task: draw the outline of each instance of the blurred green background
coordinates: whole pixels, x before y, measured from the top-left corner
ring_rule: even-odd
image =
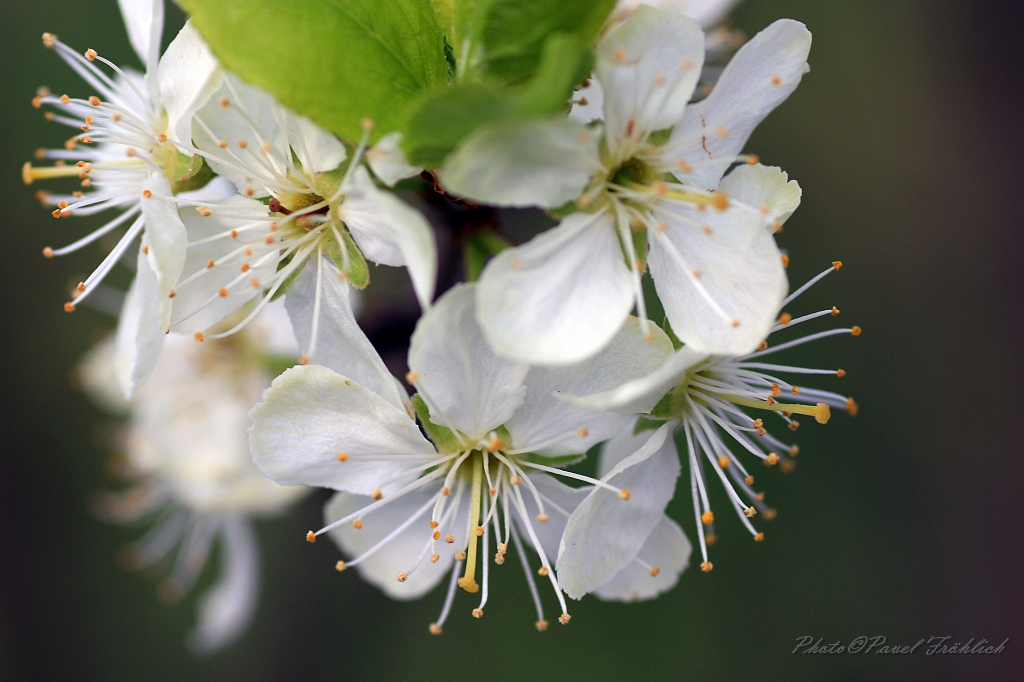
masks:
[[[799,357],[810,366],[841,366],[850,374],[833,387],[856,397],[862,410],[855,420],[839,413],[827,427],[804,424],[797,470],[760,476],[779,518],[763,525],[768,541],[754,544],[736,520],[721,515],[711,574],[688,570],[675,589],[653,602],[620,605],[587,598],[572,607],[573,623],[536,633],[527,589],[518,568],[492,571],[492,597],[484,620],[472,619],[468,600],[459,600],[441,638],[426,633],[441,608],[442,589],[410,604],[390,601],[351,572],[336,574],[331,543],[306,544],[303,533],[319,524],[324,494],[314,495],[289,517],[260,525],[265,557],[263,598],[256,624],[239,644],[204,661],[188,656],[182,642],[195,617],[193,601],[167,608],[156,599],[154,581],[118,569],[114,555],[139,531],[103,525],[87,511],[90,494],[113,486],[105,471],[101,416],[68,382],[75,361],[114,320],[87,309],[70,316],[60,310],[70,287],[100,259],[93,250],[46,262],[41,247],[66,243],[72,221],[53,221],[20,182],[20,168],[38,146],[57,146],[69,134],[46,121],[28,104],[37,86],[84,93],[76,77],[39,41],[50,30],[77,49],[92,47],[121,65],[133,63],[114,0],[86,4],[64,0],[39,0],[3,7],[8,38],[0,148],[4,202],[0,356],[3,366],[0,496],[0,680],[238,680],[489,679],[592,680],[982,680],[1021,679],[1022,595],[1021,282],[1022,108],[1020,8],[984,2],[749,0],[734,13],[734,25],[752,34],[778,17],[801,19],[814,34],[810,73],[793,96],[759,128],[747,148],[801,182],[805,200],[778,240],[793,258],[789,272],[795,287],[837,258],[847,265],[792,306],[793,314],[836,304],[845,323],[864,327],[861,338],[830,338]],[[906,645],[933,636],[1011,641],[999,656],[791,655],[802,635],[846,643],[863,634]],[[686,478],[669,511],[694,538]],[[408,334],[408,319],[378,338]],[[556,614],[550,594],[544,594],[549,618]],[[172,11],[169,31],[182,20]]]

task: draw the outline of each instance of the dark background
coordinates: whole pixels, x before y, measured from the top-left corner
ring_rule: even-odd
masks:
[[[20,166],[38,146],[55,146],[67,136],[28,105],[37,85],[84,93],[79,81],[38,39],[50,30],[77,49],[95,48],[119,64],[134,63],[114,2],[38,1],[4,6],[6,36],[2,105],[3,261],[0,271],[2,409],[0,499],[0,680],[465,679],[474,673],[492,679],[625,680],[657,679],[874,680],[1016,680],[1024,669],[1021,578],[1022,452],[1020,413],[1022,88],[1020,12],[995,3],[763,1],[749,0],[734,13],[734,24],[751,34],[781,16],[803,20],[814,34],[810,72],[794,95],[759,128],[747,148],[788,171],[804,188],[804,202],[779,238],[793,259],[789,272],[795,287],[837,258],[847,266],[811,291],[792,313],[837,304],[844,322],[864,327],[861,338],[831,338],[797,357],[809,366],[841,366],[850,373],[837,388],[856,397],[862,409],[856,420],[838,414],[826,428],[807,423],[799,434],[801,454],[794,473],[764,472],[761,478],[780,517],[764,527],[769,540],[755,545],[734,518],[720,521],[712,574],[688,570],[675,589],[655,601],[636,604],[603,603],[591,596],[572,606],[573,623],[537,634],[527,589],[518,568],[492,571],[492,598],[484,620],[469,618],[470,602],[459,599],[440,639],[426,633],[441,608],[442,589],[410,604],[390,601],[351,572],[338,575],[331,543],[305,544],[303,534],[318,523],[324,494],[313,495],[289,517],[261,525],[266,577],[258,620],[241,643],[206,660],[191,658],[182,642],[195,617],[193,602],[167,608],[156,599],[154,581],[118,569],[114,555],[139,532],[101,524],[88,512],[88,496],[113,485],[103,467],[102,417],[67,381],[77,357],[114,321],[95,311],[61,312],[69,288],[100,259],[96,250],[45,262],[41,247],[66,243],[73,221],[53,221],[20,182]],[[906,645],[933,636],[1010,642],[999,656],[792,655],[803,634],[846,643],[863,634]],[[384,327],[371,305],[367,324],[378,340],[402,339],[410,320]],[[670,511],[694,538],[686,478]],[[544,595],[548,618],[558,615],[550,594]]]

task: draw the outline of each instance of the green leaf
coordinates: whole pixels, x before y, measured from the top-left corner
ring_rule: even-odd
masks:
[[[515,87],[504,87],[495,82],[460,83],[444,91],[427,96],[412,114],[403,133],[403,146],[410,163],[432,169],[442,164],[446,156],[466,137],[481,126],[506,122],[523,121],[565,110],[574,85],[583,80],[589,72],[592,61],[590,50],[578,37],[564,33],[549,36],[545,46],[543,62],[532,80]]]
[[[344,243],[344,247],[347,252],[347,268],[345,254],[342,250],[342,245],[339,245],[334,237],[329,238],[327,242],[327,252],[341,272],[345,274],[350,284],[359,289],[365,288],[369,283],[370,276],[368,266],[360,250],[347,230],[343,227],[337,231],[341,234]]]
[[[449,454],[464,449],[452,431],[431,421],[429,409],[421,396],[417,393],[412,399],[413,406],[424,428],[440,452],[444,454]]]
[[[455,45],[461,71],[476,75],[496,77],[507,83],[518,83],[532,78],[541,66],[549,37],[554,34],[571,34],[589,49],[595,41],[599,32],[615,5],[615,0],[478,0],[458,3],[454,9],[457,24],[461,14],[468,15],[466,21],[467,27],[460,38],[467,47],[461,53],[462,44]]]
[[[435,11],[425,0],[181,0],[196,26],[222,64],[250,82],[272,92],[281,102],[348,140],[358,140],[362,132],[360,122],[365,116],[375,120],[373,139],[400,127],[409,106],[426,92],[444,86],[447,81],[444,40]]]

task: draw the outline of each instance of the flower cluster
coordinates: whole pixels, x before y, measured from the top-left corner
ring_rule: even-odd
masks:
[[[225,547],[225,583],[203,601],[195,646],[210,650],[238,636],[254,610],[258,568],[249,517],[279,512],[311,486],[337,491],[324,508],[324,525],[306,538],[330,537],[342,552],[336,570],[353,569],[394,599],[419,598],[448,577],[445,604],[429,631],[439,635],[460,590],[476,595],[471,614],[480,619],[488,602],[489,574],[514,551],[533,595],[538,630],[548,628],[537,576],[551,585],[561,624],[569,623],[569,598],[647,599],[672,587],[689,563],[692,546],[680,526],[664,514],[684,467],[689,472],[704,572],[716,521],[706,479],[716,477],[754,540],[764,540],[750,518],[773,516],[747,467],[751,458],[789,470],[798,449],[768,430],[772,418],[795,430],[799,414],[826,424],[833,408],[856,412],[852,399],[780,378],[846,372],[767,363],[761,358],[829,335],[861,333],[858,327],[834,329],[775,344],[775,333],[838,312],[836,307],[794,318],[782,309],[840,262],[787,297],[786,258],[774,238],[800,203],[800,186],[744,148],[755,126],[794,91],[806,71],[811,35],[799,21],[778,20],[741,46],[723,69],[706,65],[727,56],[729,42],[672,8],[622,3],[588,53],[594,70],[553,112],[526,108],[469,125],[455,141],[438,132],[439,164],[409,141],[410,129],[383,130],[367,112],[351,136],[337,135],[221,63],[191,20],[161,54],[163,0],[120,3],[132,43],[146,72],[118,67],[91,48],[81,55],[48,32],[43,39],[89,86],[79,98],[41,90],[32,104],[77,131],[62,147],[36,153],[53,165],[24,164],[24,181],[77,178],[79,189],[36,195],[59,219],[105,212],[114,217],[66,247],[43,249],[48,259],[100,243],[114,244],[64,308],[88,304],[118,263],[135,270],[114,336],[83,365],[83,384],[129,414],[124,447],[139,483],[125,494],[102,498],[101,514],[119,521],[159,515],[153,530],[133,548],[133,563],[145,567],[180,547],[165,595],[187,593],[218,537]],[[372,264],[405,268],[422,312],[409,343],[404,382],[395,377],[357,321],[352,299],[371,282]],[[475,206],[543,209],[558,223],[512,246],[490,219],[461,235],[466,279],[434,298],[441,273],[435,230],[420,208],[429,202],[439,207],[435,220]],[[449,88],[464,94],[475,68],[497,58],[468,38],[455,42],[452,23]],[[715,25],[728,3],[693,4],[704,27]],[[574,466],[603,443],[594,476]],[[651,290],[666,313],[662,326],[648,318]]]

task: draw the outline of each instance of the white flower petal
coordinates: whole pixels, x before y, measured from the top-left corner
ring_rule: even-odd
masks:
[[[400,146],[402,135],[399,131],[393,131],[382,136],[373,147],[365,153],[365,157],[374,174],[388,187],[392,187],[400,181],[419,174],[423,169],[409,164]]]
[[[639,320],[631,316],[609,345],[593,358],[578,364],[561,367],[533,367],[526,377],[527,394],[524,403],[505,424],[511,435],[514,449],[532,448],[535,453],[552,456],[584,453],[592,446],[609,438],[632,423],[632,418],[605,412],[589,411],[560,399],[556,395],[589,395],[605,391],[648,374],[667,362],[673,353],[671,341],[657,326],[651,325],[652,340],[647,342]],[[642,411],[651,410],[661,396],[652,398]]]
[[[147,257],[140,249],[137,261],[137,271],[136,276],[125,297],[116,334],[115,373],[127,400],[131,399],[137,388],[148,378],[154,367],[164,343],[165,335],[160,322],[160,309],[162,298],[156,276],[149,264]]]
[[[720,188],[735,201],[746,203],[749,208],[733,205],[724,211],[692,212],[681,221],[666,214],[667,230],[662,234],[654,234],[649,251],[649,265],[655,286],[673,330],[681,341],[695,349],[717,354],[741,355],[753,351],[770,332],[788,288],[786,274],[772,232],[773,214],[789,217],[799,201],[799,187],[778,169],[761,166],[742,166],[724,179]],[[694,224],[698,220],[711,229],[711,234]],[[698,280],[691,276],[693,269],[701,273]]]
[[[637,555],[637,559],[650,566],[658,569],[657,575],[652,576],[651,571],[635,561],[625,567],[609,581],[594,590],[594,594],[603,600],[638,601],[652,598],[673,587],[678,580],[679,576],[687,567],[692,548],[690,543],[680,527],[673,520],[663,515]]]
[[[612,140],[638,139],[643,135],[675,125],[681,118],[700,76],[704,55],[704,36],[699,26],[685,16],[640,5],[624,24],[602,39],[597,46],[595,72],[604,90],[604,123],[607,136]]]
[[[346,196],[340,211],[342,218],[366,258],[379,264],[393,266],[406,266],[421,306],[425,311],[430,305],[436,284],[437,252],[433,231],[423,215],[390,192],[380,190],[373,182],[365,168],[358,168],[352,175],[352,189]]]
[[[502,355],[537,364],[567,364],[581,361],[592,356],[611,341],[627,319],[634,300],[632,275],[626,266],[611,218],[604,214],[591,215],[575,213],[562,220],[561,224],[537,236],[521,246],[504,250],[492,259],[484,269],[478,286],[478,318],[492,346]]]
[[[322,262],[321,306],[315,354],[309,360],[317,365],[324,366],[372,391],[399,410],[405,411],[408,397],[384,364],[379,355],[356,322],[350,299],[351,286],[341,279],[339,270],[329,258],[323,257]],[[314,257],[291,284],[285,296],[285,304],[302,353],[310,347],[316,293],[317,265]]]
[[[434,543],[434,550],[441,558],[435,563],[430,562],[430,550],[429,507],[416,521],[355,567],[363,578],[380,589],[390,597],[404,600],[417,598],[429,591],[453,568],[454,553],[467,546],[468,500],[463,500],[452,530],[456,542],[450,544],[442,540]],[[352,560],[371,548],[405,523],[438,493],[439,485],[427,485],[371,512],[361,519],[362,528],[356,529],[350,524],[344,524],[328,532],[348,560]],[[349,515],[373,502],[373,498],[341,492],[335,495],[325,507],[324,514],[325,524]],[[400,572],[408,573],[416,566],[425,548],[426,553],[417,569],[403,582],[398,582],[396,575]],[[461,564],[455,564],[454,570],[461,568]]]
[[[203,158],[215,172],[231,180],[242,194],[247,194],[246,190],[253,189],[256,197],[264,196],[264,182],[276,187],[276,178],[285,177],[291,163],[291,153],[286,130],[282,125],[283,109],[269,93],[245,83],[233,75],[225,74],[220,81],[221,85],[198,111],[193,119],[192,136],[196,147],[211,153]],[[271,164],[273,171],[266,168],[265,164]],[[228,106],[222,104],[226,99]]]
[[[603,115],[604,99],[603,87],[593,73],[574,94],[572,107],[569,114],[569,119],[584,125],[590,124],[595,121],[600,121]]]
[[[740,0],[618,0],[613,16],[613,20],[620,16],[625,17],[632,12],[642,3],[662,10],[681,13],[689,17],[707,29],[719,23]]]
[[[190,152],[195,152],[192,143],[192,118],[198,108],[203,106],[220,86],[223,73],[215,56],[189,20],[170,44],[159,62],[158,73],[162,101],[167,117],[167,131],[172,141],[183,146]],[[133,0],[121,0],[133,4]]]
[[[142,199],[141,205],[145,223],[145,233],[143,239],[149,264],[156,276],[161,299],[159,304],[161,329],[165,331],[170,327],[171,301],[168,296],[176,284],[184,266],[188,239],[187,232],[178,212],[177,205],[172,201],[160,199],[155,196]],[[173,193],[169,180],[159,171],[152,171],[142,185],[142,190],[151,192],[155,195],[170,197]]]
[[[369,495],[388,479],[438,456],[433,447],[421,434],[416,424],[405,411],[395,407],[364,387],[322,366],[293,367],[277,378],[251,412],[250,445],[255,463],[267,476],[285,485],[299,484],[326,487]],[[395,455],[408,455],[408,460],[376,459]],[[341,451],[348,455],[347,461],[338,461]]]
[[[432,422],[457,429],[474,441],[485,438],[490,431],[505,423],[522,403],[526,392],[523,380],[529,369],[529,365],[497,356],[487,343],[476,320],[475,304],[476,284],[459,284],[447,292],[420,319],[412,336],[408,358],[409,369],[417,375],[416,386],[430,409]]]
[[[684,346],[662,365],[645,376],[625,383],[611,390],[586,396],[566,395],[561,398],[583,409],[612,412],[627,416],[645,412],[655,405],[672,388],[679,383],[689,368],[708,357],[708,353]]]
[[[309,119],[280,106],[279,110],[291,147],[295,152],[299,160],[303,171],[307,173],[323,173],[337,169],[348,156],[343,144],[335,135],[318,126]]]
[[[501,206],[554,208],[573,200],[580,194],[599,165],[598,148],[599,137],[574,122],[564,119],[548,119],[483,126],[469,136],[446,160],[444,168],[439,172],[440,183],[450,192],[472,200]]]
[[[220,531],[222,550],[220,576],[217,583],[200,598],[198,606],[199,622],[188,638],[189,647],[197,653],[206,654],[228,645],[240,638],[251,622],[258,604],[261,570],[258,543],[250,522],[242,516],[228,515],[222,519]]]
[[[112,334],[87,352],[77,365],[75,375],[87,396],[105,412],[121,416],[129,414],[129,404],[125,397],[125,393],[117,377],[115,360],[116,350],[116,338]]]
[[[130,42],[133,48],[146,68],[146,84],[153,99],[159,101],[159,91],[156,78],[164,20],[164,0],[118,0]]]
[[[740,153],[754,128],[777,106],[791,94],[808,68],[807,59],[811,44],[811,35],[802,23],[783,18],[764,29],[743,46],[728,64],[710,95],[688,109],[684,118],[674,129],[670,140],[663,149],[665,154],[692,164],[710,159],[724,159],[722,164],[694,165],[689,173],[676,175],[685,183],[707,189],[714,189],[729,166],[728,160]]]
[[[652,434],[641,448],[615,466],[605,480],[630,492],[629,499],[623,500],[613,492],[596,487],[572,514],[561,542],[557,565],[557,571],[563,590],[571,597],[576,599],[606,583],[631,563],[663,516],[664,509],[673,496],[680,467],[672,434],[672,424],[666,424]]]

